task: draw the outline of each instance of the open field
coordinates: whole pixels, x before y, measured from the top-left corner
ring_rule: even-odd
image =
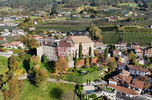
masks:
[[[77,20],[68,20],[70,21],[66,20],[59,20],[61,21],[58,20],[56,21],[55,21],[48,23],[42,24],[34,25],[37,29],[42,30],[56,29],[57,30],[63,32],[70,32],[72,30],[86,30],[88,26],[89,28],[91,24],[91,22],[80,20],[81,21]]]
[[[133,3],[120,3],[120,6],[128,6],[133,7],[137,7],[137,4]]]
[[[1,56],[0,57],[0,75],[4,74],[5,73],[9,70],[8,67],[8,63],[7,65],[8,61],[8,58]]]
[[[125,42],[130,44],[131,43],[138,43],[140,45],[145,45],[143,46],[148,45],[151,43],[152,39],[152,33],[141,33],[137,32],[139,33],[135,32],[137,33],[123,33],[122,43],[123,42]]]
[[[122,33],[110,32],[102,32],[101,35],[102,35],[102,39],[103,43],[114,43],[119,42],[121,34]]]
[[[69,90],[73,91],[75,89],[75,85],[68,84],[66,85],[59,83],[53,83],[51,82],[46,85],[49,87],[45,88],[42,88],[40,89],[31,84],[28,81],[24,80],[24,85],[20,93],[18,100],[58,100],[60,99],[52,98],[51,94],[51,90],[56,88],[60,88],[64,90],[62,91],[65,92]]]
[[[12,23],[17,23],[17,22],[21,23],[25,20],[23,19],[18,19],[20,20],[9,21]]]

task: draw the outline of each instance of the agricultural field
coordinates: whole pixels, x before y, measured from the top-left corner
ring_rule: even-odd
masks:
[[[13,26],[1,26],[0,29],[2,31],[4,31],[4,29],[7,29],[12,30],[16,28]]]
[[[136,33],[138,32],[134,33],[130,33],[126,32],[127,33],[123,33],[123,34],[122,42],[125,42],[129,44],[132,43],[138,43],[138,44],[143,46],[147,46],[151,43],[152,39],[152,33],[138,33],[140,32]]]
[[[0,67],[1,71],[0,69],[0,75],[4,74],[5,73],[9,70],[8,66],[7,62],[8,64],[8,58],[1,56],[0,57]]]
[[[102,35],[102,39],[103,43],[109,43],[107,44],[115,43],[119,42],[121,34],[122,33],[112,32],[102,32],[101,35]]]
[[[34,25],[37,29],[42,30],[56,29],[57,30],[63,32],[70,32],[72,30],[86,30],[89,26],[90,28],[91,22],[80,20],[81,21],[77,20],[73,21],[75,20],[68,20],[70,21],[66,20],[62,20],[58,21],[59,20],[48,23],[42,24]]]
[[[123,22],[119,25],[124,26],[147,26],[152,25],[152,22],[146,21],[138,21],[134,22]]]
[[[107,20],[106,19],[103,19],[103,21],[102,20],[101,21],[99,20],[94,22],[94,23],[96,26],[112,26],[112,25],[118,25],[120,22],[119,21],[116,21],[116,22],[107,22]],[[104,21],[105,20],[105,21]]]
[[[10,21],[10,23],[17,23],[17,22],[21,23],[25,20],[24,19],[20,19],[18,20]]]
[[[117,27],[115,26],[109,26],[105,27],[99,27],[103,32],[110,31],[116,31],[117,29]]]

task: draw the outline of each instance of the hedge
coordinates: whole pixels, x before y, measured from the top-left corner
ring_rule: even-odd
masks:
[[[95,71],[96,72],[85,74],[87,75],[80,76],[73,74],[69,73],[65,74],[64,80],[66,81],[75,82],[79,84],[81,84],[87,82],[87,80],[89,80],[93,81],[99,77],[99,74],[101,74],[105,68],[101,69],[103,70]]]

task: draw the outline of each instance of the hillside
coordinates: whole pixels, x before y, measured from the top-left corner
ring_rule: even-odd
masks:
[[[9,70],[8,67],[8,58],[1,56],[0,57],[0,75],[1,75],[8,71]]]

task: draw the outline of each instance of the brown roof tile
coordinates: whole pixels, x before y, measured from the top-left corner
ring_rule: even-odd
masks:
[[[127,66],[129,64],[118,62],[117,65],[123,66]]]
[[[0,46],[12,46],[8,43],[5,43]]]
[[[111,84],[109,84],[108,87],[111,87],[117,89],[117,91],[123,93],[133,95],[139,95],[139,93],[129,88],[124,87]]]
[[[22,43],[21,41],[14,41],[9,44],[13,45],[18,45]]]
[[[133,65],[129,65],[128,67],[132,69],[138,70],[144,72],[149,72],[149,70],[145,68],[140,67]]]
[[[70,36],[72,37],[68,37],[70,38],[66,40],[72,40],[75,44],[84,43],[92,43],[94,42],[90,39],[89,38],[88,36]]]

